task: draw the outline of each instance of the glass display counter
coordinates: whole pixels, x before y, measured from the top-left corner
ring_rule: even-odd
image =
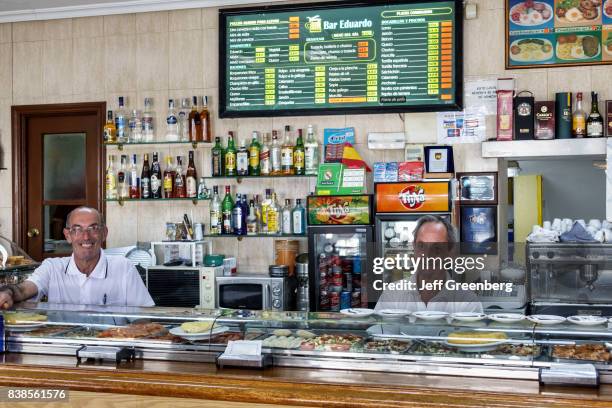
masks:
[[[32,259],[27,253],[14,242],[0,235],[0,285],[13,284],[19,283],[27,278],[40,264]]]

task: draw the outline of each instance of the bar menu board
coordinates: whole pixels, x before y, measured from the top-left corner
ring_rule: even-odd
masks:
[[[388,111],[428,111],[460,109],[462,100],[461,39],[461,4],[458,0],[421,2],[403,1],[391,4],[374,1],[365,3],[347,2],[270,7],[263,9],[229,9],[220,11],[220,117],[383,112]]]
[[[612,64],[612,0],[506,0],[506,68],[513,68],[599,64]]]

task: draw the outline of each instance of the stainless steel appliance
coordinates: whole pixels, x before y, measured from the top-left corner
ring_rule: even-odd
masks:
[[[296,262],[296,274],[298,282],[297,297],[297,310],[302,311],[309,311],[309,275],[308,262]]]
[[[193,307],[197,306],[207,309],[212,309],[216,307],[216,303],[215,278],[223,276],[223,266],[211,267],[174,267],[155,266],[147,268],[145,280],[148,290],[157,306],[186,307]]]
[[[526,250],[527,254],[528,294],[532,313],[545,313],[566,315],[583,314],[594,314],[607,316],[612,314],[612,244],[554,243],[528,243]]]
[[[241,275],[237,276],[221,276],[216,279],[216,293],[217,307],[222,308],[238,309],[261,310],[274,310],[278,311],[287,310],[292,310],[295,303],[295,287],[294,280],[288,277],[273,277],[262,275]]]

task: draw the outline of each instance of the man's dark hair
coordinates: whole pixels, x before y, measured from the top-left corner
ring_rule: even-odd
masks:
[[[447,233],[447,241],[449,244],[453,244],[457,243],[457,236],[455,227],[452,225],[448,219],[440,216],[434,215],[426,215],[419,218],[413,233],[414,241],[416,241],[418,234],[420,230],[425,224],[430,223],[439,223],[443,224],[446,229]]]

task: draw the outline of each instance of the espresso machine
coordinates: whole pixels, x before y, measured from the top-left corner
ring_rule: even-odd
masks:
[[[527,255],[528,291],[528,297],[532,314],[552,314],[565,316],[584,314],[608,316],[612,315],[612,244],[590,243],[528,243],[526,249]]]

